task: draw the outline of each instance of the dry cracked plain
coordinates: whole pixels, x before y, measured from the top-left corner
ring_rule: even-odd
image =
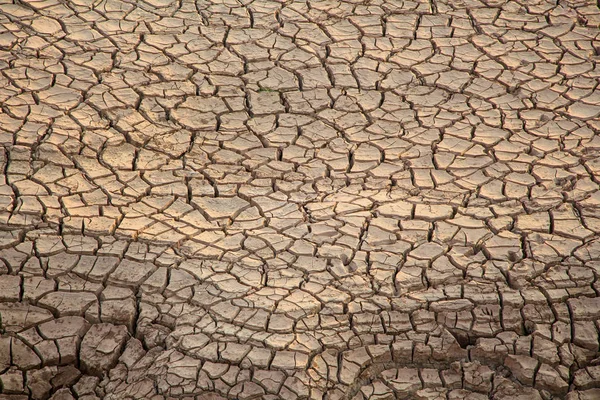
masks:
[[[194,0],[0,0],[0,400],[142,399],[161,400],[283,399],[414,400],[600,400],[600,8],[595,0]]]

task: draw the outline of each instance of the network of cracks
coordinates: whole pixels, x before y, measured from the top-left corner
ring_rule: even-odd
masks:
[[[185,400],[260,399],[445,400],[600,400],[600,9],[596,1],[576,0],[17,0],[0,3],[0,400],[180,399]]]

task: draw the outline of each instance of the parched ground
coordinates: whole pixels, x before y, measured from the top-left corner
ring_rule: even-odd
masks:
[[[600,400],[600,9],[596,1],[587,0],[280,0],[0,0],[0,400],[242,399]]]

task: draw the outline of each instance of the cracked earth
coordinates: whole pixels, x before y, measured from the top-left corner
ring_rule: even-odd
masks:
[[[600,9],[596,1],[576,0],[302,0],[143,0],[0,0],[0,400],[183,399],[187,400],[252,399],[600,400]]]

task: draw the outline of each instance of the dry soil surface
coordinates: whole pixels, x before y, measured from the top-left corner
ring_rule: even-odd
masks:
[[[322,0],[130,0],[0,0],[0,400],[242,399],[600,400],[600,10],[596,0]]]

